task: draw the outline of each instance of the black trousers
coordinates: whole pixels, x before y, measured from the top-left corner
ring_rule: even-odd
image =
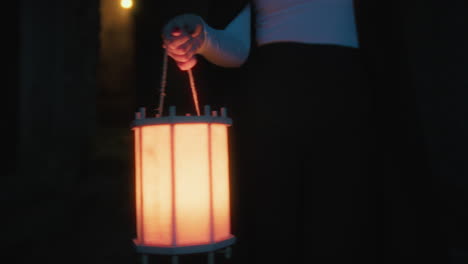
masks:
[[[233,105],[233,143],[236,185],[233,196],[239,205],[234,216],[236,226],[234,231],[238,238],[238,243],[234,258],[237,263],[267,263],[279,261],[286,263],[305,263],[316,260],[320,263],[337,263],[341,261],[350,261],[375,263],[372,259],[375,253],[373,211],[374,203],[373,196],[372,159],[374,148],[374,138],[372,125],[370,121],[371,94],[362,65],[358,49],[333,45],[315,45],[292,43],[276,43],[263,46],[254,51],[246,67],[245,85],[237,91],[238,103]]]

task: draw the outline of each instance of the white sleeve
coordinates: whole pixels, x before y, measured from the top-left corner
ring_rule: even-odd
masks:
[[[204,23],[204,31],[205,37],[202,45],[197,53],[201,55],[214,64],[224,67],[240,67],[246,60],[250,51],[250,25],[251,21],[250,9],[250,5],[247,5],[228,25],[225,29],[221,30],[215,29]]]

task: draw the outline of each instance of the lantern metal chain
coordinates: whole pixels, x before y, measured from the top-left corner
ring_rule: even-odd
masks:
[[[167,71],[168,57],[167,52],[164,52],[163,59],[162,73],[161,80],[160,96],[159,105],[157,109],[157,116],[162,116],[164,107],[164,100],[166,95],[167,77]],[[193,99],[197,115],[197,116],[201,116],[199,105],[198,96],[192,71],[190,68],[188,71],[189,81],[189,83],[191,88],[192,94]]]
[[[157,116],[162,116],[164,107],[164,99],[166,95],[167,76],[167,72],[168,56],[166,52],[164,52],[163,57],[162,75],[161,78],[160,92],[159,105],[157,109]]]
[[[192,92],[193,99],[195,107],[197,114],[197,116],[200,116],[200,110],[198,100],[197,89],[196,91],[195,83],[192,71],[190,68],[188,71],[190,85]]]

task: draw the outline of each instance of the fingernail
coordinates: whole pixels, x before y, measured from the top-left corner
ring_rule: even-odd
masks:
[[[178,27],[174,27],[171,33],[173,36],[180,36],[181,32],[181,29]]]

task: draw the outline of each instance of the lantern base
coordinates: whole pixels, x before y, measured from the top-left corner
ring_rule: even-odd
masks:
[[[145,254],[166,255],[179,255],[199,253],[212,252],[216,251],[220,249],[228,247],[234,244],[236,239],[233,235],[227,239],[216,243],[198,245],[188,246],[176,246],[172,247],[164,246],[153,246],[141,244],[136,240],[134,240],[134,245],[135,243],[137,253]]]

